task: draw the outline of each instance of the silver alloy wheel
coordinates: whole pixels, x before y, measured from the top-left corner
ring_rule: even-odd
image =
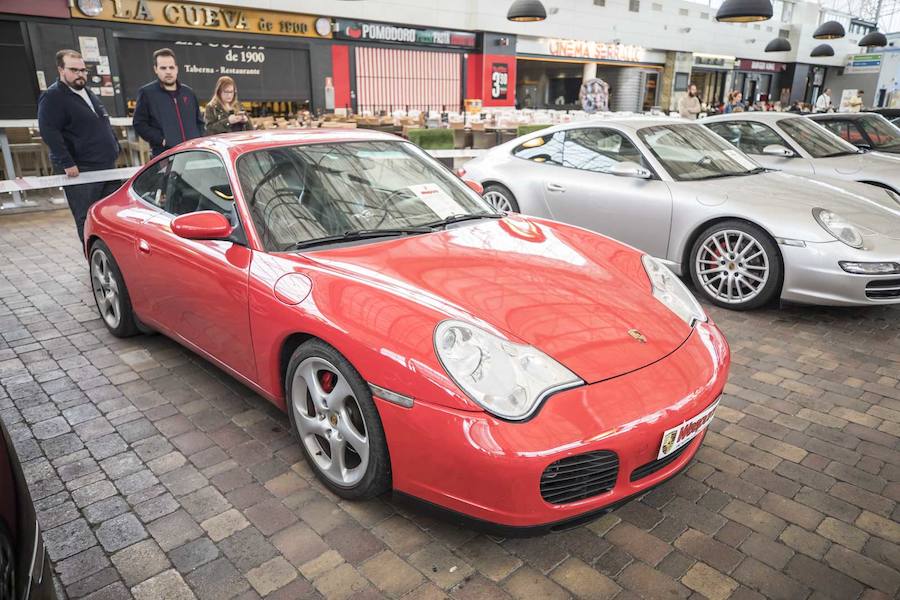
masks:
[[[492,190],[484,193],[483,198],[489,202],[496,210],[507,212],[512,212],[512,206],[508,198],[502,193],[498,191]]]
[[[110,328],[114,329],[119,326],[121,319],[120,295],[118,285],[112,273],[109,258],[104,250],[98,249],[91,254],[91,277],[94,294],[101,316]]]
[[[695,259],[696,272],[703,288],[712,297],[720,301],[731,304],[740,304],[751,300],[760,294],[768,281],[770,271],[768,257],[760,242],[747,232],[734,229],[716,231],[704,240]]]
[[[352,487],[361,481],[368,467],[370,450],[368,437],[359,404],[349,383],[335,366],[321,357],[311,357],[302,361],[294,371],[291,389],[291,408],[301,441],[321,472],[337,486]]]

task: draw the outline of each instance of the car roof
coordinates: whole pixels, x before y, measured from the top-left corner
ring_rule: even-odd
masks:
[[[360,129],[326,129],[280,129],[260,130],[223,134],[193,139],[179,146],[179,150],[198,149],[211,149],[236,157],[242,154],[256,150],[273,147],[331,143],[370,141],[405,141],[401,138],[391,134],[376,131]]]
[[[647,127],[651,127],[663,125],[684,124],[691,124],[696,122],[678,117],[667,117],[634,115],[632,116],[621,116],[605,118],[599,118],[556,125],[549,129],[553,131],[559,131],[586,128],[607,127],[611,126],[631,132],[635,132],[640,129]]]
[[[860,113],[824,113],[809,115],[809,118],[817,121],[836,120],[857,120],[876,113],[858,112]]]
[[[754,121],[768,123],[772,123],[787,118],[804,118],[803,115],[795,113],[772,111],[748,111],[707,117],[701,120],[702,123],[712,122],[735,121],[741,120],[746,121]]]

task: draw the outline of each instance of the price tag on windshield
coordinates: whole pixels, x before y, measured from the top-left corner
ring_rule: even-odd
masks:
[[[462,211],[461,207],[441,188],[438,185],[431,183],[407,186],[428,208],[436,214],[439,219],[444,219]]]

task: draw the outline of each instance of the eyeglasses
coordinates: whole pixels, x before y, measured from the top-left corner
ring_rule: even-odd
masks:
[[[73,73],[87,74],[88,73],[88,69],[84,68],[80,68],[66,67],[66,71],[67,70]]]

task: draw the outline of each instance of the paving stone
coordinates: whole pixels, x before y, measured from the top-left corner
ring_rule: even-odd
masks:
[[[202,535],[203,531],[185,511],[180,509],[156,520],[147,525],[147,529],[163,550],[168,551],[196,538]]]
[[[690,594],[688,588],[656,570],[640,562],[636,561],[625,568],[621,575],[616,581],[620,585],[643,596],[654,597],[687,598]]]
[[[185,578],[200,600],[214,600],[234,597],[249,588],[249,585],[238,570],[225,558],[219,558],[198,568],[189,574]]]
[[[338,567],[316,579],[313,583],[320,593],[327,598],[337,600],[343,600],[362,597],[366,592],[370,585],[352,566],[346,563],[342,563]]]
[[[789,562],[784,572],[792,578],[827,596],[834,598],[855,598],[862,592],[863,586],[856,581],[832,568],[823,562],[816,561],[802,554],[797,554]]]
[[[726,573],[731,572],[744,558],[742,554],[731,547],[693,529],[687,529],[675,542],[675,547],[717,569]]]
[[[118,551],[112,557],[112,561],[125,583],[130,587],[142,582],[170,567],[169,561],[165,554],[153,540],[145,540]]]
[[[375,555],[385,548],[384,543],[364,528],[354,523],[347,523],[331,530],[322,537],[327,545],[340,553],[346,562],[356,566]]]
[[[164,598],[167,600],[194,600],[196,597],[176,570],[170,569],[152,578],[147,580],[136,586],[131,590],[135,600],[156,600]]]
[[[244,513],[249,520],[265,535],[270,535],[289,526],[297,521],[297,517],[293,512],[289,510],[277,499],[271,499],[255,505],[245,510]]]
[[[220,553],[216,545],[211,542],[208,537],[201,537],[175,549],[169,552],[168,556],[178,571],[185,574],[213,560],[218,557]]]
[[[240,530],[220,542],[219,547],[233,564],[243,573],[245,573],[276,556],[278,552],[258,530],[251,526]]]
[[[890,567],[880,564],[872,559],[838,545],[832,545],[825,557],[825,561],[834,568],[860,581],[869,586],[892,596],[896,596],[900,587],[900,573]]]
[[[594,598],[598,599],[613,598],[621,589],[614,581],[602,574],[592,569],[589,565],[574,557],[570,557],[555,569],[550,575],[553,580],[568,590],[578,598]]]
[[[738,583],[702,562],[696,562],[681,580],[683,584],[712,600],[723,600],[732,597],[733,592],[738,588]]]
[[[415,569],[390,550],[386,550],[371,558],[361,565],[360,570],[362,574],[374,583],[376,587],[390,597],[399,597],[416,588],[424,581],[424,577]]]
[[[241,512],[231,509],[213,517],[201,523],[201,527],[206,531],[212,541],[217,542],[224,539],[241,530],[249,526],[250,524]]]
[[[523,566],[514,573],[504,582],[503,586],[512,597],[522,600],[529,600],[536,598],[552,600],[569,598],[570,594],[563,588],[537,571],[527,566]]]
[[[102,523],[96,531],[97,538],[107,552],[113,552],[131,545],[147,537],[147,533],[140,521],[132,513],[126,513],[113,518]]]
[[[43,532],[43,539],[49,555],[53,561],[59,561],[84,551],[97,543],[96,539],[87,522],[80,518]]]
[[[282,557],[279,556],[270,560],[255,568],[250,570],[246,575],[247,579],[255,590],[262,596],[267,595],[285,586],[297,577],[297,572],[295,568]]]
[[[822,559],[830,546],[830,542],[823,537],[817,534],[809,532],[795,525],[790,525],[781,534],[778,539],[791,548],[815,559]]]
[[[169,493],[166,493],[139,503],[134,506],[135,513],[144,523],[148,523],[161,517],[172,513],[177,510],[180,506],[177,500]]]

